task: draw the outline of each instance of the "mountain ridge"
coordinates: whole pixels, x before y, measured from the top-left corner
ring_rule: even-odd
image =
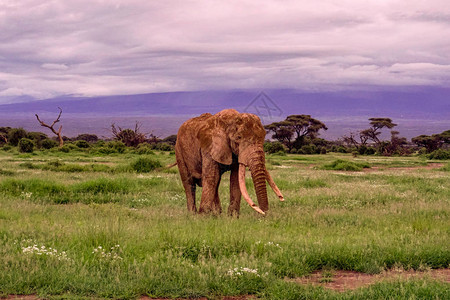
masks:
[[[127,124],[134,119],[141,119],[145,122],[153,118],[161,132],[174,133],[182,121],[205,112],[215,113],[226,108],[234,108],[241,112],[245,111],[258,114],[265,124],[283,119],[289,114],[307,114],[341,128],[339,132],[329,131],[334,138],[341,136],[351,130],[356,131],[363,126],[367,127],[369,117],[391,117],[395,123],[399,123],[399,128],[417,132],[422,128],[424,132],[450,128],[450,123],[450,89],[440,88],[425,88],[423,89],[408,89],[377,91],[313,92],[290,90],[269,90],[265,91],[249,90],[178,92],[90,97],[81,97],[65,96],[49,99],[0,105],[0,126],[12,126],[5,123],[26,124],[34,128],[39,128],[38,124],[33,125],[35,112],[46,118],[56,118],[59,106],[64,111],[60,122],[72,120],[72,127],[77,125],[77,120],[85,120],[82,122],[91,122],[93,126],[85,127],[89,124],[81,124],[79,131],[90,129],[105,133],[106,122],[121,120]],[[400,120],[406,120],[402,125]],[[72,133],[77,134],[75,128]]]

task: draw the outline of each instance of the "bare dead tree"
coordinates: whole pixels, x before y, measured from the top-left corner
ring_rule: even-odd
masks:
[[[113,135],[114,139],[123,142],[126,146],[133,147],[137,147],[138,145],[147,141],[145,133],[140,132],[140,128],[141,126],[139,122],[136,122],[134,130],[130,129],[124,129],[114,124],[115,123],[111,124],[111,131]]]
[[[54,128],[54,125],[60,121],[60,118],[62,113],[62,109],[59,107],[58,107],[60,111],[58,117],[53,122],[51,125],[49,125],[40,120],[38,114],[35,114],[36,117],[41,126],[49,128],[58,138],[59,140],[59,145],[60,149],[62,147],[64,142],[61,133],[62,129],[62,125],[60,126],[58,131],[57,132]]]

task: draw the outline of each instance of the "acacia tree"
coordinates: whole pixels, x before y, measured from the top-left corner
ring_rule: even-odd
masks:
[[[41,126],[49,128],[58,138],[59,140],[59,147],[61,148],[63,146],[64,142],[61,132],[62,130],[62,125],[60,126],[58,131],[57,132],[54,128],[54,125],[59,122],[60,122],[60,118],[62,113],[62,110],[59,106],[58,108],[60,111],[58,117],[55,119],[51,125],[48,125],[42,121],[40,119],[38,115],[39,114],[35,114],[36,117]]]
[[[391,129],[396,126],[398,125],[391,122],[393,121],[389,118],[369,118],[371,127],[360,132],[360,135],[367,140],[372,140],[377,146],[378,148],[381,144],[381,142],[378,136],[381,134],[381,129],[386,128]]]
[[[380,154],[387,155],[391,155],[395,153],[402,154],[406,154],[408,150],[404,147],[407,143],[406,138],[398,136],[399,132],[397,131],[391,131],[391,141],[382,141],[379,137],[382,132],[381,130],[384,128],[392,129],[393,127],[398,126],[389,118],[369,118],[370,123],[371,127],[360,131],[356,134],[352,132],[348,135],[342,137],[343,142],[347,144],[347,146],[353,146],[359,148],[359,150],[365,149],[369,141],[371,141],[375,144],[377,149]]]
[[[363,131],[360,131],[357,133],[350,132],[348,136],[343,136],[342,138],[343,142],[347,144],[347,146],[353,146],[357,147],[362,146],[366,146],[368,141],[368,136],[365,134],[363,134]],[[356,137],[358,136],[359,141],[356,140]]]
[[[383,146],[381,150],[380,148],[380,152],[382,155],[389,156],[395,154],[403,155],[408,154],[409,154],[409,150],[405,147],[407,144],[407,139],[404,137],[400,137],[398,136],[399,132],[397,131],[391,131],[391,138],[390,142],[383,143],[384,147]]]
[[[446,144],[450,144],[450,129],[439,134],[434,134],[430,136],[426,135],[420,135],[416,137],[412,138],[412,142],[416,144],[417,146],[421,147],[425,147],[428,153],[430,153],[436,150],[441,148]]]
[[[312,140],[318,136],[321,129],[326,130],[328,129],[325,124],[318,120],[313,118],[309,115],[290,115],[283,121],[279,122],[275,122],[265,126],[266,130],[273,133],[272,138],[276,139],[286,145],[290,150],[294,147],[299,148],[305,144],[306,137],[308,137]],[[293,136],[296,138],[292,141]]]

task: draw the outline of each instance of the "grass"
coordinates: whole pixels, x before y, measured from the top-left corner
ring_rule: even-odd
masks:
[[[302,286],[284,279],[306,275],[315,270],[350,270],[372,273],[399,266],[405,269],[447,268],[450,264],[449,235],[450,179],[446,167],[434,169],[413,168],[400,170],[396,167],[422,167],[427,162],[415,157],[391,157],[362,156],[355,158],[345,154],[268,156],[270,171],[287,201],[281,203],[269,189],[270,212],[265,218],[258,217],[243,201],[239,220],[222,215],[217,217],[188,214],[186,210],[184,191],[175,168],[139,173],[129,167],[142,156],[133,153],[102,155],[81,152],[69,153],[38,152],[28,155],[0,151],[0,295],[19,294],[34,294],[48,298],[101,298],[134,299],[141,295],[156,297],[213,297],[250,294],[269,299],[322,299],[449,298],[448,284],[427,279],[378,283],[367,288],[341,293],[310,286]],[[379,168],[364,172],[319,169],[324,165],[329,165],[339,160],[358,165],[364,163]],[[219,192],[224,212],[228,205],[229,176],[224,174]],[[175,160],[173,155],[160,152],[150,155],[165,165]],[[254,195],[252,184],[248,184],[249,192]],[[329,275],[324,281],[333,280]]]

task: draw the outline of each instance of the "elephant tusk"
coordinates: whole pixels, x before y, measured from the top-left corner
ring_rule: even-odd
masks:
[[[265,215],[265,214],[251,199],[246,188],[245,181],[245,165],[241,164],[239,164],[239,187],[242,195],[246,201],[254,210],[263,215]]]
[[[282,194],[275,183],[267,169],[266,170],[266,179],[273,190],[277,196],[278,196],[280,201],[284,201],[284,198]]]

